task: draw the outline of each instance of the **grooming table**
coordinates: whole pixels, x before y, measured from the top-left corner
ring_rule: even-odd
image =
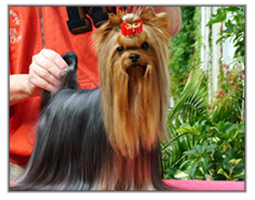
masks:
[[[192,180],[164,180],[164,181],[167,185],[171,186],[176,189],[174,190],[185,191],[245,191],[245,182],[243,181],[212,181]]]
[[[182,191],[245,191],[245,185],[244,181],[210,181],[192,180],[163,180],[166,184],[173,187],[175,189],[173,190]],[[10,185],[15,183],[17,181],[10,181]]]

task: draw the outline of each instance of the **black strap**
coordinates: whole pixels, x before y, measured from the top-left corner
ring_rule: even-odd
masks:
[[[92,23],[96,28],[100,27],[103,22],[109,19],[107,13],[111,11],[106,7],[90,7],[86,6],[84,7],[67,7],[67,11],[69,19],[67,22],[69,30],[74,34],[77,34],[87,32],[92,30]],[[90,18],[87,17],[90,16]]]

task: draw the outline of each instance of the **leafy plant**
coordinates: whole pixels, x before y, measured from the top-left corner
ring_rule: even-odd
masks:
[[[245,172],[245,147],[244,142],[245,138],[244,107],[244,72],[237,68],[232,70],[228,70],[228,66],[222,65],[219,78],[219,91],[211,105],[208,105],[208,95],[207,91],[208,81],[208,75],[199,69],[201,38],[199,34],[199,26],[200,8],[188,7],[182,7],[183,25],[181,30],[178,35],[172,38],[173,46],[170,47],[170,53],[171,61],[169,64],[169,69],[171,77],[172,91],[172,95],[174,95],[175,105],[169,109],[168,122],[168,132],[171,139],[169,142],[161,142],[162,160],[164,171],[164,178],[171,179],[226,180],[243,180]],[[244,49],[244,7],[224,7],[217,10],[217,14],[213,15],[208,25],[225,22],[226,29],[221,32],[221,38],[216,42],[223,42],[228,38],[232,38],[236,48],[235,57],[236,60],[244,63],[245,52]],[[229,20],[226,21],[227,17],[227,13],[231,14]]]
[[[176,130],[182,126],[185,128],[185,124],[182,123],[188,122],[193,123],[201,117],[206,115],[207,105],[206,91],[200,87],[203,80],[203,71],[200,69],[191,72],[183,91],[178,102],[171,108],[168,116],[169,136],[171,138],[170,142],[162,145],[162,150],[163,160],[165,160],[164,165],[165,169],[171,170],[173,166],[177,166],[183,159],[182,152],[188,150],[192,147],[191,141],[193,141],[191,135],[185,136],[186,132],[181,133]],[[194,130],[189,132],[194,135],[196,135],[198,131]]]
[[[198,67],[200,62],[200,49],[201,39],[199,27],[200,19],[200,7],[185,6],[181,7],[182,15],[182,25],[181,29],[178,34],[171,38],[171,44],[169,47],[170,60],[169,65],[169,70],[171,78],[171,89],[172,97],[176,100],[178,99],[185,85],[189,75],[190,71]]]
[[[208,22],[207,26],[209,26],[213,24],[218,23],[224,22],[225,24],[226,29],[225,29],[220,32],[221,36],[217,41],[216,43],[223,42],[228,38],[232,39],[233,43],[234,43],[234,47],[236,47],[234,58],[241,58],[242,62],[245,63],[245,36],[244,32],[245,28],[245,8],[242,6],[239,7],[235,6],[230,6],[228,7],[222,7],[218,9],[216,14],[212,15],[212,19]],[[227,14],[230,14],[230,17],[227,21]]]
[[[207,93],[206,88],[202,87],[200,87],[204,79],[203,72],[201,69],[198,69],[194,71],[191,71],[186,84],[180,96],[179,101],[176,102],[175,107],[171,108],[170,112],[168,116],[168,120],[169,122],[174,120],[177,116],[181,117],[184,121],[189,120],[187,121],[192,121],[197,117],[195,116],[200,116],[204,114],[207,108]]]
[[[164,175],[166,179],[174,179],[225,180],[242,180],[244,177],[244,121],[239,124],[228,121],[217,121],[211,114],[207,108],[206,92],[202,90],[204,86],[200,83],[203,81],[203,72],[200,70],[196,70],[191,72],[187,82],[179,100],[173,108],[170,108],[168,119],[169,127],[169,134],[171,138],[170,142],[161,144],[161,148],[163,157],[163,166],[165,170],[165,174]],[[190,99],[195,99],[198,101],[190,101]]]
[[[244,89],[244,72],[242,71],[241,70],[239,75],[237,69],[232,69],[234,70],[223,72],[222,70],[219,77],[219,90],[215,100],[213,102],[211,107],[209,107],[209,112],[211,113],[212,117],[212,121],[221,121],[219,120],[229,121],[235,123],[240,123],[240,121],[244,120],[244,97],[243,93]]]

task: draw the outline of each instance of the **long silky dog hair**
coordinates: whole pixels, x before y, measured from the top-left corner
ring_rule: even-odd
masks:
[[[165,43],[167,36],[167,18],[165,14],[155,14],[152,8],[143,8],[139,15],[130,14],[126,16],[109,14],[109,22],[105,24],[96,32],[98,58],[101,84],[101,88],[89,90],[79,90],[76,74],[77,68],[77,56],[71,52],[62,56],[69,65],[63,72],[58,90],[53,93],[45,93],[42,103],[42,109],[34,148],[26,170],[16,184],[10,186],[10,190],[160,190],[171,189],[162,182],[162,170],[160,154],[159,134],[164,132],[165,119],[168,95],[167,49]],[[142,34],[133,36],[134,38],[123,38],[118,29],[122,22],[132,23],[138,19],[142,19],[144,30]],[[134,63],[131,59],[134,52],[140,56],[140,60]],[[121,43],[125,52],[120,53],[115,51]],[[117,66],[122,66],[120,70]]]
[[[105,166],[110,174],[106,177],[110,179],[114,163],[114,152],[107,138],[102,117],[101,98],[101,93],[100,88],[89,90],[75,90],[78,84],[76,80],[76,55],[73,53],[68,53],[62,56],[70,65],[61,79],[62,83],[56,94],[51,94],[45,93],[43,101],[43,107],[38,128],[36,142],[26,170],[17,183],[10,187],[10,190],[88,190],[94,189],[99,190],[97,181],[102,179],[102,166]],[[159,147],[155,150],[150,152],[144,152],[140,155],[142,159],[137,161],[136,165],[150,165],[146,167],[151,168],[154,187],[157,189],[164,189],[161,185],[161,179],[159,163],[160,156]],[[116,188],[111,188],[114,184],[103,189],[117,189],[121,190],[126,189],[130,189],[125,185],[129,178],[128,171],[122,171],[122,182],[119,181]],[[129,165],[129,160],[123,160],[122,166]],[[142,175],[138,171],[136,175],[137,179]],[[148,159],[149,163],[143,159]],[[141,177],[145,179],[149,177]]]

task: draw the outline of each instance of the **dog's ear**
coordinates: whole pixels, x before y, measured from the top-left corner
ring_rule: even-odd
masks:
[[[122,12],[120,12],[116,15],[112,13],[110,13],[108,14],[109,20],[108,25],[112,27],[119,26],[122,21],[122,17],[124,13]]]
[[[144,7],[140,10],[139,15],[144,24],[146,24],[157,27],[158,28],[161,30],[166,34],[169,32],[169,21],[168,17],[166,13],[158,13],[157,15],[152,7]]]
[[[118,27],[116,28],[120,27],[121,21],[122,23],[122,18],[123,14],[124,13],[120,12],[116,15],[113,13],[108,13],[108,20],[105,25],[104,25],[102,29],[109,30],[107,31],[114,29],[112,28]]]
[[[97,41],[97,45],[98,44],[102,43],[112,30],[115,29],[117,30],[120,29],[120,25],[122,21],[122,19],[123,13],[119,13],[116,15],[112,13],[108,13],[108,20],[95,32],[93,38]]]
[[[138,13],[142,20],[146,20],[145,21],[151,18],[155,18],[156,16],[156,14],[153,8],[151,7],[142,7],[139,13]]]

